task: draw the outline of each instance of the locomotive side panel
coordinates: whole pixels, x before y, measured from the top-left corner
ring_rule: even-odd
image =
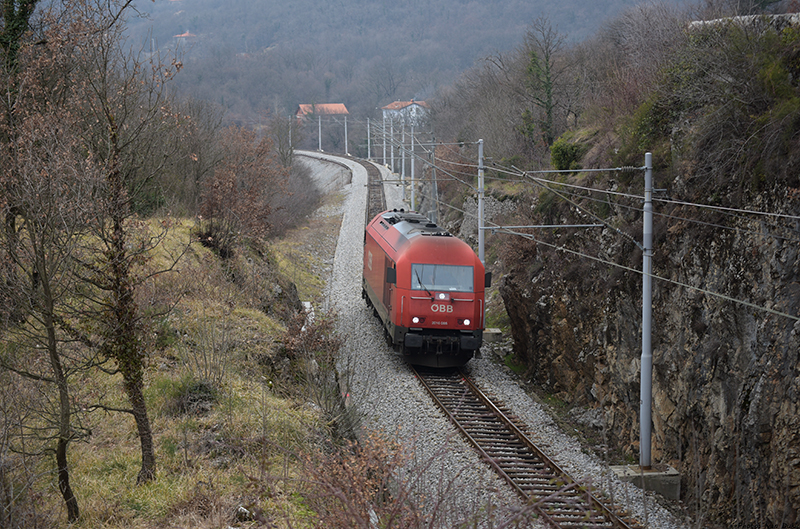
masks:
[[[365,238],[363,274],[363,288],[362,297],[366,297],[374,308],[385,326],[391,321],[390,313],[392,305],[393,286],[391,282],[387,281],[388,268],[392,268],[392,262],[384,250],[376,241],[368,231]]]

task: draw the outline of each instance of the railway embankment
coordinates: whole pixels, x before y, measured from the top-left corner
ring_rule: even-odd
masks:
[[[340,162],[336,161],[335,157],[307,151],[296,151],[297,160],[304,166],[308,168],[314,183],[323,194],[328,194],[341,189],[349,183],[352,176],[352,172],[348,166]]]

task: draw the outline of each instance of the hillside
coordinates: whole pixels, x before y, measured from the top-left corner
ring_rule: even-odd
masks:
[[[621,0],[551,2],[438,0],[423,3],[413,0],[386,3],[352,0],[337,2],[282,2],[274,0],[180,0],[140,1],[136,6],[146,18],[134,18],[128,22],[132,45],[148,51],[179,48],[185,68],[176,81],[181,91],[220,104],[238,119],[253,120],[258,112],[268,110],[279,113],[293,112],[299,102],[343,102],[356,116],[374,115],[375,109],[397,99],[424,99],[433,96],[437,88],[448,84],[480,58],[517,47],[531,21],[545,16],[572,41],[579,41],[596,32],[600,24],[636,2]],[[175,38],[188,32],[191,37]]]

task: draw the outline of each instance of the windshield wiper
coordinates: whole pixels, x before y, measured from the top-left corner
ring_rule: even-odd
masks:
[[[431,296],[431,299],[433,299],[433,294],[427,288],[421,279],[419,274],[417,270],[414,271],[414,272],[421,287],[426,291],[429,296]]]

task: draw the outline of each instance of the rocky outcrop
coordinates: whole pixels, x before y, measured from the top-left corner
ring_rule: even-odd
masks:
[[[702,224],[693,208],[667,203],[656,203],[656,211],[672,217],[656,216],[654,275],[653,309],[653,461],[671,464],[681,471],[684,501],[697,509],[696,516],[722,526],[731,523],[798,523],[800,506],[800,309],[800,190],[779,184],[748,198],[749,208],[795,217],[757,216],[721,211],[702,214]],[[565,232],[540,237],[538,243],[520,238],[506,243],[500,253],[504,271],[500,289],[511,323],[516,355],[529,365],[528,377],[571,403],[600,409],[613,444],[638,459],[641,326],[641,268],[641,253],[633,241],[642,231],[636,212],[619,214],[612,222],[630,227],[628,234],[614,229]],[[535,202],[520,205],[520,211],[538,211]],[[569,251],[595,257],[599,260],[585,259]],[[682,182],[672,183],[680,191]]]

